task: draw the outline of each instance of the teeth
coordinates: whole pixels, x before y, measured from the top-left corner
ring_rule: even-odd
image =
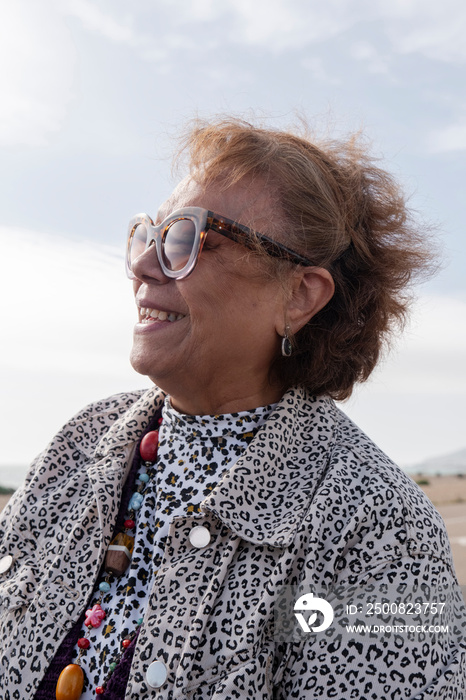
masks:
[[[184,318],[184,314],[172,312],[168,312],[144,307],[139,307],[139,311],[141,318],[141,322],[145,323],[149,323],[153,320],[166,321],[172,322],[177,321]]]

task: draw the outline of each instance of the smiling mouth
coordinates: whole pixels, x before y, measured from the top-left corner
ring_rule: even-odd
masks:
[[[180,313],[170,312],[155,309],[140,307],[139,308],[140,323],[144,324],[148,324],[152,323],[157,322],[167,321],[172,323],[176,321],[180,320],[186,316]]]

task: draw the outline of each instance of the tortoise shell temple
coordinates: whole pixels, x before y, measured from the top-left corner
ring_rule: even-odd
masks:
[[[270,255],[274,257],[287,259],[297,264],[302,264],[308,266],[313,264],[311,261],[283,245],[276,242],[270,238],[236,222],[209,216],[206,223],[206,229],[210,228],[215,231],[227,237],[252,249],[256,248],[258,242],[265,251]]]
[[[251,236],[250,230],[239,226],[239,225],[231,221],[211,216],[208,216],[206,223],[206,231],[210,229],[235,241],[251,247],[252,245],[250,240]]]

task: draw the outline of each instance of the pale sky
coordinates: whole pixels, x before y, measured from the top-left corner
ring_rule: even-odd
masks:
[[[132,0],[17,0],[0,4],[0,154],[0,239],[2,247],[1,304],[2,341],[0,353],[2,444],[1,464],[27,464],[67,419],[85,404],[116,392],[150,385],[130,368],[128,356],[136,314],[129,281],[124,276],[123,255],[127,222],[138,211],[154,214],[175,185],[170,160],[180,128],[192,117],[225,113],[260,119],[273,126],[292,126],[300,112],[319,130],[336,136],[362,128],[384,166],[402,181],[414,208],[439,227],[444,269],[420,289],[410,328],[369,383],[359,389],[343,409],[396,461],[404,466],[466,447],[464,402],[466,397],[466,308],[464,206],[466,163],[466,6],[459,0],[338,1],[334,0],[223,0]]]

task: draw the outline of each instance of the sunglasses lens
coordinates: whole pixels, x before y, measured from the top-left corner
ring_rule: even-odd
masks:
[[[195,223],[189,219],[178,219],[169,225],[165,231],[162,246],[163,262],[169,270],[176,271],[182,270],[188,263],[192,253],[196,237],[196,232]]]

